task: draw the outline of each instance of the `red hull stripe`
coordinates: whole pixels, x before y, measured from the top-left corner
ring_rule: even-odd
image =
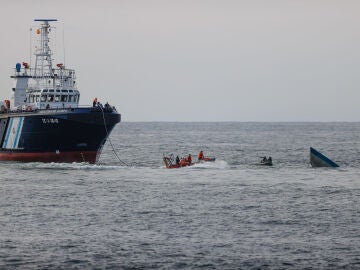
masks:
[[[73,152],[62,152],[58,153],[54,152],[35,152],[31,153],[23,152],[0,152],[0,161],[11,161],[32,162],[63,162],[67,163],[78,162],[83,162],[96,163],[97,151],[81,151],[83,152],[76,151]]]

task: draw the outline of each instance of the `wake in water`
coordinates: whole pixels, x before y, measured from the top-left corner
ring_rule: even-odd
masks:
[[[217,160],[214,162],[207,162],[197,163],[193,166],[188,167],[191,168],[200,168],[209,169],[207,168],[214,169],[228,169],[230,167],[226,161],[222,160]]]

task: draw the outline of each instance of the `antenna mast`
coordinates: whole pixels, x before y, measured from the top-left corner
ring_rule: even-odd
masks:
[[[52,54],[51,50],[49,46],[49,34],[51,30],[51,28],[49,22],[57,21],[57,19],[36,19],[33,21],[38,21],[42,22],[41,27],[40,29],[37,29],[37,34],[41,35],[40,36],[40,48],[36,48],[35,53],[36,59],[35,64],[35,68],[34,77],[44,76],[47,77],[47,76],[51,77],[55,74],[53,74],[52,65]]]

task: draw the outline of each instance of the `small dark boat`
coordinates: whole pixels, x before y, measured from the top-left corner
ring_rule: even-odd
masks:
[[[310,162],[312,167],[339,167],[339,165],[334,162],[324,155],[315,149],[311,147],[310,148]]]
[[[259,165],[268,166],[272,166],[273,165],[272,161],[267,161],[265,162],[261,161]]]
[[[272,166],[273,165],[272,160],[272,159],[270,156],[269,158],[263,157],[259,164],[258,165],[268,166]]]

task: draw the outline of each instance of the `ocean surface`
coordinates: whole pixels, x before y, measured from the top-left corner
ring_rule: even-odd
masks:
[[[121,122],[113,131],[103,150],[99,164],[9,163],[0,163],[0,269],[360,269],[360,123],[138,123]],[[163,155],[172,153],[184,156],[191,153],[195,159],[201,149],[206,156],[216,156],[216,162],[178,169],[165,169],[162,160]],[[309,161],[310,145],[339,164],[339,168],[311,168]],[[274,167],[258,166],[261,156],[272,156]]]

